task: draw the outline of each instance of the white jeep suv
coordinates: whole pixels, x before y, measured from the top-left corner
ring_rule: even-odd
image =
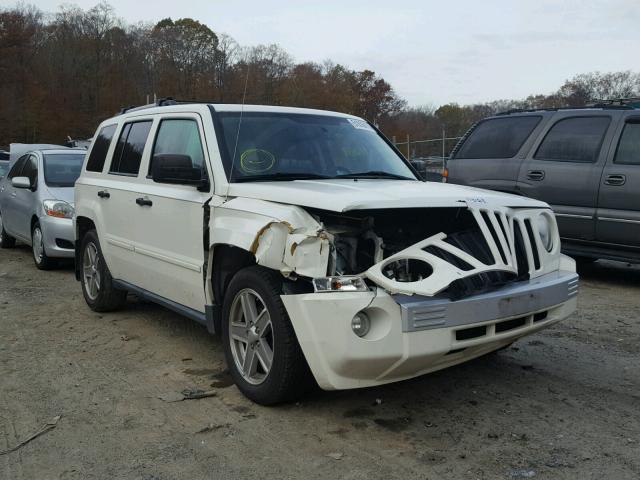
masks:
[[[97,312],[121,308],[129,291],[206,325],[210,332],[220,332],[230,372],[241,391],[257,403],[270,404],[295,398],[316,382],[322,389],[343,389],[385,384],[451,366],[499,349],[570,315],[576,308],[578,281],[573,261],[560,253],[560,241],[554,215],[545,203],[517,196],[419,180],[411,166],[374,126],[359,118],[339,113],[295,108],[187,103],[164,100],[154,105],[130,109],[100,124],[75,187],[76,270],[87,304]]]

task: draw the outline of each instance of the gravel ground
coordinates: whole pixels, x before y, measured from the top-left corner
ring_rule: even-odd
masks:
[[[112,314],[95,314],[86,306],[70,266],[49,272],[37,271],[26,247],[0,251],[0,452],[15,446],[58,416],[57,425],[14,452],[0,455],[0,479],[177,479],[270,477],[295,478],[509,479],[514,478],[565,479],[640,479],[640,268],[612,262],[581,266],[580,310],[561,324],[522,340],[507,350],[434,374],[384,387],[342,392],[317,392],[300,403],[268,408],[252,404],[229,382],[219,338],[208,335],[204,328],[162,308],[130,297],[126,310]],[[215,391],[215,397],[174,402],[159,399],[192,388]]]

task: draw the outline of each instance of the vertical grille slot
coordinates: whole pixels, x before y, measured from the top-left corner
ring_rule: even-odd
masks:
[[[530,243],[532,251],[535,269],[536,270],[540,269],[540,259],[536,241],[534,235],[533,230],[530,219],[525,219],[524,222],[526,230]]]
[[[508,264],[507,257],[507,252],[504,251],[503,245],[496,230],[493,222],[491,217],[495,215],[493,212],[490,213],[484,210],[483,209],[480,213],[494,241],[501,258],[503,264]],[[501,224],[498,220],[496,223]]]

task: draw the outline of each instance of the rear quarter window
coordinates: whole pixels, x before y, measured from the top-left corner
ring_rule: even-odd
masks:
[[[102,172],[108,150],[115,132],[117,125],[114,124],[103,127],[98,134],[94,142],[89,158],[87,162],[86,171],[95,172]]]
[[[483,120],[474,129],[458,150],[454,157],[458,159],[489,158],[511,158],[515,156],[540,121],[542,117],[538,115],[534,116],[516,116]]]

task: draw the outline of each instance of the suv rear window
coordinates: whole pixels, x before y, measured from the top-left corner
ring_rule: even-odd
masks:
[[[481,121],[474,129],[459,149],[454,158],[462,159],[483,158],[511,158],[515,156],[531,133],[541,120],[542,116],[510,116],[512,117],[496,118]]]
[[[106,155],[110,145],[116,129],[116,125],[109,125],[102,128],[96,138],[89,157],[86,168],[87,171],[96,172],[102,172],[104,166]]]
[[[138,173],[142,156],[148,135],[153,121],[149,120],[125,124],[120,135],[113,157],[110,169],[110,173],[130,175],[137,175]]]
[[[604,136],[610,123],[610,117],[604,116],[596,117],[573,117],[560,120],[555,123],[548,132],[539,147],[534,158],[543,160],[588,163],[592,163],[597,160]]]

